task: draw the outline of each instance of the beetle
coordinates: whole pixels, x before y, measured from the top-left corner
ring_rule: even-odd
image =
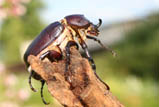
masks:
[[[103,47],[108,50],[110,50],[114,55],[114,52],[107,47],[104,46],[98,38],[95,37],[99,35],[99,28],[101,25],[103,20],[99,19],[99,23],[96,25],[89,21],[84,15],[78,14],[72,14],[74,15],[69,15],[65,17],[62,20],[52,23],[45,28],[32,42],[27,49],[24,55],[24,61],[29,72],[30,73],[29,78],[29,84],[31,89],[35,92],[37,91],[32,87],[31,79],[32,77],[37,80],[40,80],[41,82],[41,97],[44,104],[47,104],[43,97],[43,87],[45,83],[45,81],[36,73],[32,70],[30,65],[27,60],[29,55],[34,55],[38,57],[38,58],[42,60],[46,58],[47,58],[51,61],[61,60],[63,56],[64,56],[66,60],[66,65],[65,70],[67,73],[70,60],[70,47],[72,46],[76,46],[78,50],[78,44],[80,44],[80,45],[86,54],[86,58],[90,61],[92,68],[95,72],[96,68],[96,66],[93,59],[90,54],[88,50],[87,44],[85,43],[86,39],[91,39],[97,42]],[[79,41],[76,41],[76,37],[77,39]]]

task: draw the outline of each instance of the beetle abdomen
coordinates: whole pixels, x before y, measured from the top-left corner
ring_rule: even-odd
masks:
[[[59,35],[63,32],[64,28],[61,23],[57,22],[55,22],[51,24],[46,27],[34,40],[29,46],[27,50],[24,55],[24,60],[27,65],[28,65],[27,62],[27,57],[30,55],[35,55],[35,56],[37,55],[44,49],[48,46],[55,40],[59,37]]]

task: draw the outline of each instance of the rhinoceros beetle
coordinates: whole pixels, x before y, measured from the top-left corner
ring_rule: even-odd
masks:
[[[96,41],[103,47],[109,50],[110,50],[101,43],[100,40],[95,37],[96,36],[98,36],[99,32],[98,28],[101,26],[103,20],[99,19],[99,23],[96,25],[95,25],[82,15],[80,14],[73,14],[75,15],[70,15],[65,17],[62,20],[52,23],[45,28],[32,42],[27,49],[24,55],[24,60],[29,72],[30,72],[29,80],[29,84],[31,89],[36,92],[36,91],[32,86],[31,81],[31,77],[32,77],[37,80],[40,80],[42,85],[41,86],[41,97],[45,105],[49,103],[46,103],[43,97],[43,87],[45,83],[45,81],[36,73],[32,70],[30,65],[27,60],[29,55],[33,55],[38,57],[38,58],[42,60],[46,58],[47,58],[51,61],[54,61],[62,59],[62,58],[65,54],[66,62],[66,72],[68,71],[68,67],[70,60],[70,47],[72,46],[76,46],[78,49],[78,44],[75,40],[75,38],[77,38],[79,43],[83,49],[86,54],[87,59],[91,62],[92,68],[94,70],[96,70],[96,67],[92,58],[90,54],[89,53],[88,48],[85,42],[87,38],[88,39],[91,39]],[[113,53],[112,49],[111,52]]]

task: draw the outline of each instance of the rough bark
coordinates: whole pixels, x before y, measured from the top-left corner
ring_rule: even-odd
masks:
[[[65,73],[65,60],[63,60],[56,62],[52,62],[52,63],[47,60],[42,60],[44,61],[39,60],[37,57],[33,56],[29,56],[28,60],[31,65],[32,69],[42,77],[46,82],[48,86],[48,89],[52,96],[56,99],[63,105],[69,107],[123,107],[123,106],[112,94],[108,89],[108,87],[99,80],[92,69],[87,59],[83,58],[80,54],[78,50],[75,49],[77,48],[72,47],[71,50],[71,60],[69,68],[69,72]]]

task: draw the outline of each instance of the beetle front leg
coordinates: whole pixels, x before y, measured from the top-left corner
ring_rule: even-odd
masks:
[[[87,44],[83,41],[81,42],[81,46],[84,50],[84,51],[86,54],[87,59],[91,62],[92,68],[95,72],[96,70],[96,66],[93,59],[90,54],[88,50]]]
[[[113,50],[108,47],[104,46],[101,41],[97,38],[90,36],[85,36],[89,39],[91,39],[97,42],[105,49],[111,52],[113,56],[116,56],[116,54]]]

